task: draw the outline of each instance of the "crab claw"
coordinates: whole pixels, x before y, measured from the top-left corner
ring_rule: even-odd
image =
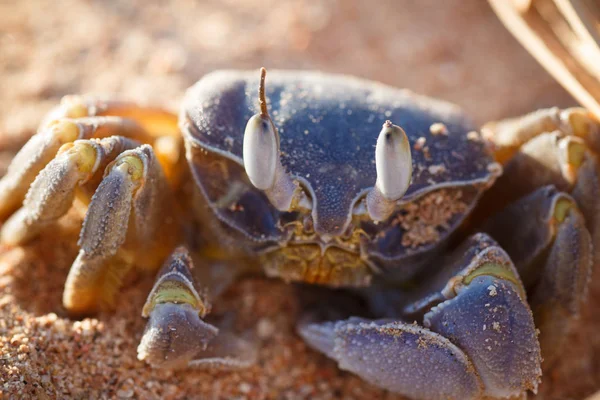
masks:
[[[259,99],[261,112],[251,117],[248,122],[244,133],[243,150],[244,167],[251,183],[258,189],[264,191],[273,205],[280,211],[289,211],[299,207],[311,210],[311,202],[297,182],[291,179],[282,164],[279,155],[279,135],[268,113],[265,96],[265,84],[266,70],[261,67],[261,82],[259,88]]]
[[[336,360],[341,368],[355,373],[373,384],[415,399],[477,399],[482,397],[505,398],[523,395],[528,390],[536,391],[541,374],[541,356],[532,314],[526,302],[524,288],[508,255],[485,234],[478,234],[459,247],[437,277],[433,277],[422,298],[414,306],[424,313],[423,326],[402,321],[397,318],[370,321],[356,318],[334,322],[304,322],[299,325],[299,334],[313,347]]]
[[[195,288],[191,270],[193,266],[189,253],[185,248],[181,247],[174,251],[162,268],[143,308],[142,317],[150,318],[138,348],[138,359],[143,360],[158,368],[206,367],[239,368],[252,364],[256,357],[255,349],[251,343],[229,333],[221,333],[217,327],[202,320],[211,309],[207,301]]]
[[[402,322],[381,320],[371,321],[353,318],[344,321],[305,325],[300,331],[301,336],[312,346],[338,361],[340,368],[357,374],[367,381],[391,391],[401,393],[411,398],[420,399],[475,399],[481,391],[481,386],[471,362],[462,351],[448,340],[424,328]],[[436,386],[429,383],[436,382]]]
[[[377,176],[375,187],[368,194],[366,200],[367,210],[371,218],[375,221],[382,221],[389,217],[396,208],[396,202],[404,195],[410,184],[412,173],[412,160],[409,140],[403,129],[388,120],[384,124],[378,138],[375,152]]]
[[[593,244],[592,238],[585,225],[586,221],[580,208],[572,197],[559,191],[553,186],[545,186],[513,203],[487,221],[483,228],[495,237],[511,256],[531,296],[530,302],[540,334],[539,338],[545,365],[551,366],[568,346],[568,335],[576,325],[585,301],[594,261]],[[598,200],[594,198],[593,202],[588,201],[586,205],[593,205]]]

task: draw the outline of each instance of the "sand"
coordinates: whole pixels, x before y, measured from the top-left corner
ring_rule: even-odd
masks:
[[[374,4],[357,0],[312,2],[296,0],[163,1],[159,2],[63,0],[50,2],[8,0],[0,5],[0,175],[16,150],[30,137],[45,112],[68,93],[111,94],[176,110],[186,88],[206,72],[220,68],[306,68],[352,74],[411,89],[461,104],[478,123],[552,105],[565,106],[575,103],[508,35],[482,0],[423,1],[385,0]],[[136,350],[145,322],[139,314],[153,278],[139,275],[121,291],[118,311],[81,320],[69,319],[59,302],[65,277],[77,251],[76,242],[80,221],[70,215],[40,238],[21,248],[0,248],[0,398],[156,398],[261,399],[398,398],[338,369],[334,363],[306,347],[293,331],[300,309],[293,287],[277,281],[255,278],[236,283],[215,307],[215,312],[225,315],[235,311],[236,328],[254,331],[260,340],[259,364],[240,372],[157,371],[136,360]],[[594,313],[600,303],[600,283],[596,283],[579,330],[570,339],[568,353],[557,369],[546,374],[539,399],[582,399],[600,387],[600,320]]]

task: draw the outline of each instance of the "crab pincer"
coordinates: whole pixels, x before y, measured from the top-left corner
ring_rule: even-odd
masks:
[[[423,316],[422,326],[397,318],[370,320],[353,318],[335,322],[306,321],[299,326],[299,333],[309,344],[337,361],[341,368],[355,373],[374,384],[416,399],[476,399],[482,396],[503,397],[518,396],[528,390],[536,391],[541,375],[541,356],[532,314],[526,301],[524,288],[508,255],[486,234],[477,234],[458,248],[444,265],[439,276],[432,279],[432,285],[422,294],[430,301],[408,304],[405,308],[418,309]]]
[[[147,362],[156,368],[181,368],[185,367],[231,369],[247,367],[256,361],[256,348],[251,342],[229,332],[221,331],[215,326],[202,320],[210,311],[209,299],[197,291],[192,274],[193,262],[187,250],[181,246],[167,259],[158,274],[154,285],[143,308],[142,316],[149,319],[138,349],[138,358]]]

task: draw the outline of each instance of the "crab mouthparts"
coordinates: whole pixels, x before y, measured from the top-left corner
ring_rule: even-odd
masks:
[[[268,277],[277,277],[289,282],[294,281],[325,285],[335,287],[354,287],[369,286],[373,272],[365,260],[361,258],[360,254],[351,252],[336,247],[313,244],[290,244],[263,255],[261,262]]]

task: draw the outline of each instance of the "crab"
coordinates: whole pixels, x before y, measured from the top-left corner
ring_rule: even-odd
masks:
[[[79,254],[72,264],[63,293],[63,306],[76,317],[116,306],[119,287],[130,270],[159,271],[141,314],[149,320],[138,349],[138,358],[158,368],[213,367],[242,368],[256,361],[253,341],[207,321],[211,299],[218,297],[220,282],[258,271],[287,281],[323,286],[326,298],[349,295],[364,302],[366,311],[356,312],[341,301],[318,301],[298,323],[298,334],[312,347],[374,385],[417,399],[513,398],[537,390],[544,368],[556,362],[565,348],[565,339],[576,323],[594,265],[599,259],[600,212],[596,200],[600,194],[597,156],[600,144],[597,120],[583,108],[541,110],[519,118],[487,124],[478,132],[457,106],[370,81],[319,72],[278,71],[268,74],[262,68],[260,76],[252,71],[217,71],[205,76],[188,90],[179,117],[163,110],[117,101],[70,95],[43,121],[39,130],[17,154],[0,183],[1,244],[14,247],[49,232],[53,223],[74,208],[85,213],[79,241]]]

